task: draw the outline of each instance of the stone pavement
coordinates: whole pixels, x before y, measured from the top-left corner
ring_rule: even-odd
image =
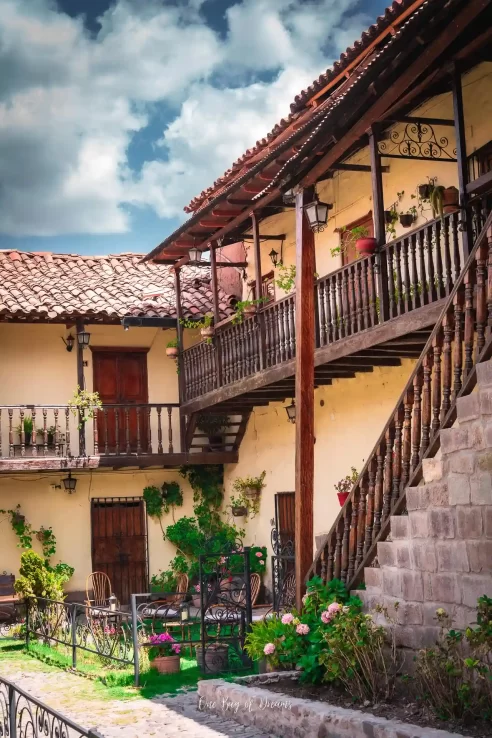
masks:
[[[148,738],[152,736],[164,736],[170,738],[271,738],[275,737],[227,719],[203,712],[198,709],[198,696],[196,691],[183,693],[173,697],[162,696],[151,699],[111,700],[103,699],[100,689],[96,690],[92,682],[80,676],[59,670],[47,670],[38,662],[33,662],[33,666],[24,662],[7,661],[0,664],[0,674],[14,682],[33,696],[85,727],[95,728],[106,738]]]

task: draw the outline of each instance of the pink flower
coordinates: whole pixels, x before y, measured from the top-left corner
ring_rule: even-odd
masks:
[[[294,617],[291,613],[287,613],[282,616],[281,621],[284,624],[290,624],[293,622],[294,618]]]
[[[300,623],[296,628],[296,632],[300,635],[307,635],[310,631],[310,627],[306,624]]]
[[[328,624],[331,621],[332,617],[329,611],[328,610],[321,612],[321,620],[324,624]]]
[[[259,551],[255,553],[256,557],[261,558],[262,558],[263,555],[261,551]]]
[[[181,647],[180,644],[173,644],[172,647],[172,649],[176,655],[180,654]]]
[[[195,587],[195,591],[196,593],[200,593],[200,584],[196,584]]]
[[[259,563],[259,564],[263,566],[264,564],[265,566],[265,564],[264,560],[260,560]]]
[[[275,645],[272,643],[267,643],[264,647],[263,651],[265,655],[272,655],[275,651]]]
[[[339,612],[342,608],[342,607],[339,603],[336,602],[332,603],[328,606],[328,612],[329,612],[331,616],[333,616]]]

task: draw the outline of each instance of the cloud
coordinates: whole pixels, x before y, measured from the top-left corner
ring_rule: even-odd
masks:
[[[73,233],[122,233],[132,227],[128,205],[153,208],[161,218],[183,217],[182,207],[226,169],[248,147],[265,134],[287,111],[293,96],[324,69],[327,61],[340,52],[337,42],[343,24],[345,37],[355,38],[368,19],[356,14],[347,28],[347,11],[356,9],[356,0],[275,0],[242,0],[226,10],[227,33],[220,35],[207,25],[201,12],[203,0],[183,0],[172,5],[155,0],[118,0],[100,19],[100,32],[90,35],[79,18],[68,17],[47,0],[0,0],[0,232],[11,235],[53,235]],[[145,130],[155,113],[164,109],[175,113],[155,142],[155,159],[143,162],[139,171],[129,169],[128,146]]]

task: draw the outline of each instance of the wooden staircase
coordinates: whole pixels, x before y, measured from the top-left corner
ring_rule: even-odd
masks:
[[[237,452],[246,430],[247,424],[251,413],[248,411],[239,411],[232,409],[226,430],[221,436],[216,439],[210,439],[207,434],[203,432],[198,428],[200,417],[206,415],[206,413],[194,413],[186,418],[185,445],[185,450],[190,453],[196,453]],[[214,408],[211,414],[214,415],[221,413],[220,409]]]
[[[349,496],[329,532],[321,541],[308,577],[317,574],[327,581],[333,578],[340,578],[351,590],[364,580],[364,576],[378,555],[378,545],[388,538],[396,517],[407,515],[407,489],[416,487],[423,479],[425,466],[429,466],[441,448],[442,430],[452,428],[457,419],[458,400],[471,394],[477,385],[477,366],[492,357],[492,216],[489,215],[402,394]]]

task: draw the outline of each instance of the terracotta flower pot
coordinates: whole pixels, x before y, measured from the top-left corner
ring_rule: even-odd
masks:
[[[261,492],[259,489],[251,487],[246,487],[248,488],[244,488],[243,493],[246,498],[254,501],[259,499]]]
[[[167,674],[178,673],[180,670],[180,654],[174,654],[169,656],[159,656],[154,658],[151,662],[151,666],[157,669],[158,672],[162,674]]]
[[[209,339],[213,337],[214,333],[214,327],[212,326],[201,327],[200,332],[201,336],[205,339]]]
[[[422,199],[429,200],[430,196],[430,185],[428,184],[423,184],[418,186],[418,193],[420,198]]]
[[[401,213],[399,219],[402,226],[406,228],[411,227],[414,221],[414,216],[410,213]]]
[[[350,492],[337,492],[337,494],[339,501],[341,507],[343,507],[346,501],[349,496]]]
[[[167,347],[166,350],[166,355],[170,358],[177,358],[178,354],[178,348],[176,347]]]
[[[377,248],[377,242],[375,238],[369,237],[365,237],[356,240],[355,247],[359,254],[364,255],[370,255],[374,254]]]
[[[252,304],[253,305],[248,305],[244,307],[244,314],[247,315],[251,315],[256,313],[256,305]]]
[[[445,214],[454,212],[459,210],[459,192],[456,187],[452,186],[445,189],[443,193],[443,211]]]
[[[242,517],[246,515],[247,515],[247,510],[246,506],[235,506],[233,507],[232,508],[232,515],[235,517]]]

